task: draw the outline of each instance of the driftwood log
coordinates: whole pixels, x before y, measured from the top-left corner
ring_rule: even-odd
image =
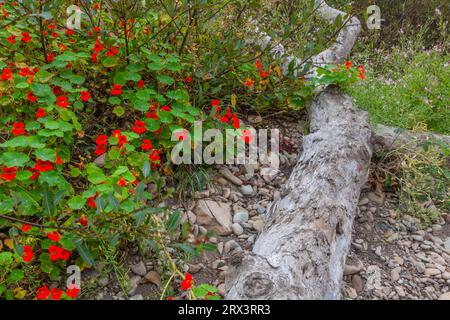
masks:
[[[340,295],[341,283],[345,261],[351,242],[351,232],[361,188],[366,181],[372,150],[370,144],[371,130],[367,124],[367,116],[365,112],[356,111],[349,96],[343,95],[335,88],[327,88],[324,92],[320,93],[311,105],[311,134],[305,137],[303,143],[304,150],[282,192],[282,198],[272,204],[266,215],[266,224],[256,242],[252,252],[233,257],[226,281],[228,292],[227,299],[338,299]]]
[[[303,152],[296,165],[282,192],[282,197],[271,205],[266,214],[264,228],[258,237],[252,252],[244,252],[232,257],[226,279],[227,299],[339,299],[344,268],[351,241],[351,232],[361,188],[366,181],[372,152],[371,141],[372,133],[367,121],[367,113],[356,110],[350,97],[343,94],[335,87],[329,87],[317,95],[310,107],[311,123],[311,134],[305,137],[303,143]],[[355,17],[346,20],[346,25],[339,33],[336,43],[326,50],[311,59],[315,66],[339,62],[349,54],[360,32],[360,23]],[[340,14],[344,17],[345,13],[331,8],[322,0],[316,0],[317,12],[328,21],[334,21]],[[287,65],[293,61],[297,65],[305,61],[286,55],[283,47],[279,45],[271,50],[271,54],[281,59],[284,66],[283,71],[287,72]],[[263,48],[269,44],[271,38],[262,32],[260,44]]]

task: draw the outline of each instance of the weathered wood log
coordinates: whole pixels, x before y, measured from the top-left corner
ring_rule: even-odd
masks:
[[[311,105],[311,134],[305,137],[303,143],[303,152],[291,175],[282,191],[282,197],[271,205],[266,214],[264,228],[257,240],[252,252],[245,252],[232,257],[226,279],[227,299],[339,299],[345,261],[351,242],[351,232],[361,188],[366,181],[372,152],[370,143],[371,133],[365,112],[355,110],[350,97],[341,93],[337,88],[329,87],[315,98]]]

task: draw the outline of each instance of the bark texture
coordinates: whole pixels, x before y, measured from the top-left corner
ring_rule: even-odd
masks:
[[[367,123],[367,116],[365,112],[356,111],[349,96],[342,94],[337,88],[329,87],[315,98],[311,106],[311,133],[304,138],[304,150],[282,192],[282,197],[271,205],[266,214],[264,228],[258,238],[252,251],[233,256],[226,280],[227,299],[339,299],[344,265],[351,241],[351,232],[361,188],[366,181],[372,150],[370,143],[371,131]]]

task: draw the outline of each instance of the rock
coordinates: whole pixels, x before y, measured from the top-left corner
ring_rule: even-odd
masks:
[[[444,244],[445,249],[450,252],[450,237],[449,237],[445,239]]]
[[[158,273],[154,271],[150,271],[145,275],[145,279],[149,282],[154,284],[158,286],[159,287],[161,287],[161,279],[159,273]]]
[[[197,217],[196,216],[193,212],[189,210],[187,213],[188,220],[191,225],[194,225],[196,222]]]
[[[188,271],[192,274],[198,273],[199,271],[203,269],[204,265],[201,263],[197,263],[199,264],[190,264],[188,265],[189,267]]]
[[[347,265],[347,263],[344,267],[344,275],[351,275],[359,273],[363,268],[364,267],[362,263],[360,262],[359,261],[358,265]]]
[[[233,222],[238,223],[245,223],[247,222],[249,218],[249,214],[247,210],[243,209],[238,209],[235,213],[233,217]]]
[[[223,297],[225,297],[226,293],[225,283],[224,285],[223,283],[217,286],[217,293]]]
[[[412,235],[411,237],[414,241],[421,242],[424,240],[422,236],[418,235]]]
[[[214,231],[219,235],[229,235],[231,232],[232,217],[231,214],[231,207],[230,203],[226,203],[218,202],[210,200],[199,200],[194,211],[197,217],[197,224],[205,226]]]
[[[259,115],[249,115],[247,118],[250,123],[255,124],[260,123],[262,121],[262,117]]]
[[[445,293],[441,295],[440,294],[439,300],[450,300],[450,291]]]
[[[396,286],[395,289],[396,291],[400,298],[401,297],[405,297],[406,295],[406,294],[403,288],[398,286]]]
[[[240,188],[241,193],[246,196],[248,197],[253,196],[254,192],[254,191],[251,185],[242,185]]]
[[[433,224],[432,227],[432,232],[434,233],[438,232],[442,230],[442,226],[438,224]]]
[[[375,192],[370,192],[367,196],[370,201],[375,203],[379,205],[382,205],[384,202],[384,195],[381,196],[376,194]]]
[[[426,268],[424,272],[425,275],[428,276],[435,276],[441,274],[441,271],[439,269],[433,268]]]
[[[394,259],[397,264],[401,266],[404,264],[404,259],[398,256],[395,256]]]
[[[364,287],[363,281],[361,277],[358,275],[356,274],[352,276],[352,285],[353,287],[356,291],[358,293],[362,292]]]
[[[443,279],[448,280],[450,279],[450,272],[443,272],[445,273],[441,273],[443,274],[441,275]]]
[[[254,206],[258,213],[259,214],[264,214],[266,211],[266,207],[265,207],[261,205],[257,204]]]
[[[347,293],[347,294],[350,299],[356,299],[357,297],[357,293],[355,289],[351,287],[350,287],[346,289]]]
[[[225,254],[229,253],[232,250],[238,247],[240,247],[238,243],[234,240],[230,240],[226,242],[224,246],[224,250],[223,250]]]
[[[390,275],[391,275],[391,279],[394,283],[395,282],[400,279],[400,276],[401,268],[399,267],[392,269]]]
[[[223,167],[219,169],[219,172],[228,180],[234,184],[240,186],[243,184],[242,180],[235,176],[228,168],[224,167]]]
[[[140,262],[136,264],[131,266],[131,271],[137,275],[141,276],[145,276],[147,272],[145,265],[143,261],[140,261]]]
[[[143,296],[140,294],[132,296],[129,300],[144,300]]]
[[[360,200],[358,204],[358,206],[368,205],[367,204],[369,203],[369,199],[366,197],[365,197],[361,199]]]
[[[238,236],[242,234],[243,234],[244,230],[242,226],[238,223],[233,223],[231,227],[232,230],[234,234]]]
[[[263,221],[258,219],[259,220],[254,221],[253,226],[254,229],[259,233],[263,230],[264,224],[264,222]]]
[[[219,242],[221,243],[218,243],[217,247],[219,254],[222,254],[223,252],[224,247],[224,243],[223,242]]]
[[[417,261],[413,259],[411,259],[412,264],[415,266],[416,270],[420,273],[424,273],[425,271],[425,267],[424,263],[423,263],[419,261]]]
[[[128,288],[129,288],[128,295],[131,296],[133,295],[136,290],[141,279],[141,277],[139,276],[134,276],[129,279]]]
[[[372,266],[368,266],[366,271],[367,277],[366,286],[367,290],[379,290],[382,288],[381,281],[381,270],[378,266],[374,265],[370,265]]]

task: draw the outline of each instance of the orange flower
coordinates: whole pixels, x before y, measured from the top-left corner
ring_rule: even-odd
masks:
[[[249,87],[253,87],[255,83],[255,81],[249,78],[247,78],[244,82],[244,86]]]

